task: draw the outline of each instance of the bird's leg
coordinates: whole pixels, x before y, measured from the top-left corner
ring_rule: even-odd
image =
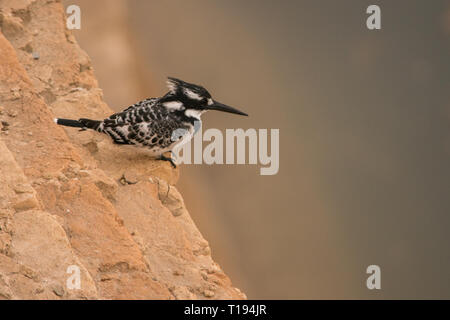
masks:
[[[159,160],[168,161],[169,161],[174,168],[176,168],[176,165],[172,158],[164,156],[162,153],[157,159]]]

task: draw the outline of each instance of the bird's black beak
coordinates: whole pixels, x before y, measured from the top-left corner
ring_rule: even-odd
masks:
[[[232,107],[226,105],[216,101],[215,100],[213,104],[206,107],[207,110],[214,110],[231,113],[247,116],[249,115],[245,113]]]

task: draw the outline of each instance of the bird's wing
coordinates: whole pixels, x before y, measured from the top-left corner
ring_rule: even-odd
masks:
[[[143,118],[138,116],[143,114],[147,112],[151,112],[158,102],[158,98],[148,98],[150,99],[143,100],[132,105],[120,112],[113,114],[109,117],[103,120],[105,127],[113,126],[117,126],[137,123],[138,122],[142,122]]]
[[[155,98],[151,98],[139,102],[118,113],[116,113],[103,120],[102,127],[102,131],[107,134],[118,144],[126,144],[152,146],[155,137],[160,135],[156,127],[153,126],[154,121],[161,120],[161,113],[164,109],[159,108],[159,99]]]

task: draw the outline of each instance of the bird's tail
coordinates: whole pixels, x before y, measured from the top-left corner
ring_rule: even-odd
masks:
[[[67,119],[59,118],[55,118],[54,120],[56,124],[70,127],[74,127],[84,129],[89,129],[98,130],[99,127],[101,123],[101,121],[88,119],[84,118],[80,118],[79,120]]]

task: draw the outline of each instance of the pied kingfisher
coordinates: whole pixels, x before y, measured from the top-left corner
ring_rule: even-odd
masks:
[[[160,160],[169,161],[176,168],[173,158],[165,157],[164,153],[172,151],[174,147],[190,140],[201,125],[200,115],[209,110],[215,110],[247,116],[247,114],[236,109],[213,100],[210,94],[204,87],[186,82],[169,76],[167,83],[170,91],[160,98],[149,98],[136,103],[121,112],[114,114],[103,120],[94,120],[83,118],[76,120],[56,118],[55,122],[60,125],[81,128],[81,130],[91,129],[109,135],[115,144],[132,145],[149,150],[151,155]]]

